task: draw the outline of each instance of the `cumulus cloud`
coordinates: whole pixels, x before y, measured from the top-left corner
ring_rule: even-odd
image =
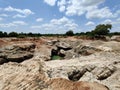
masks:
[[[120,18],[119,17],[115,19],[110,20],[112,19],[107,19],[101,22],[100,25],[101,23],[104,24],[112,24],[112,27],[111,32],[118,32],[120,28]]]
[[[57,0],[44,0],[44,2],[50,5],[50,6],[54,6]]]
[[[43,20],[43,18],[38,18],[37,17],[36,22],[42,22]]]
[[[112,20],[108,19],[105,20],[101,23],[106,24],[112,24],[113,23]]]
[[[105,8],[97,9],[99,8],[89,9],[89,10],[86,15],[86,16],[88,19],[97,18],[109,18],[113,17],[113,15],[109,8],[107,7],[103,7]]]
[[[64,12],[67,16],[71,16],[76,15],[80,16],[84,14],[86,14],[86,18],[88,19],[99,18],[108,18],[113,17],[113,14],[108,7],[105,7],[99,8],[99,5],[105,2],[105,0],[44,0],[44,1],[49,3],[47,4],[54,6],[57,1],[57,5],[58,7],[60,12]],[[54,4],[49,4],[52,3]]]
[[[74,30],[76,30],[78,26],[75,22],[74,24],[74,21],[65,17],[63,17],[59,19],[53,19],[49,21],[51,22],[40,25],[35,26],[37,25],[35,25],[30,28],[35,29],[37,29],[45,31],[49,30],[51,32],[52,30],[54,34],[55,32],[59,33],[59,31],[63,33],[64,32],[71,29]]]
[[[83,5],[84,6],[89,6],[98,5],[104,2],[106,0],[81,0],[81,2]]]
[[[61,6],[59,9],[60,12],[64,12],[65,10],[65,6]]]
[[[88,26],[92,26],[96,24],[95,23],[91,21],[88,22],[84,25]]]
[[[66,0],[62,0],[57,2],[57,6],[59,7],[59,11],[62,12],[64,12],[66,8],[65,6],[66,4]]]
[[[12,23],[9,23],[5,24],[0,24],[1,29],[2,28],[6,28],[16,26],[16,25]]]
[[[11,23],[18,25],[27,25],[27,23],[23,21],[14,21]]]
[[[16,12],[22,14],[26,16],[33,14],[35,13],[33,12],[29,9],[22,9],[14,8],[10,6],[9,6],[5,8],[4,7],[4,11],[11,12]]]
[[[3,28],[14,27],[23,25],[27,25],[27,23],[23,21],[14,21],[10,23],[0,23],[0,27]]]
[[[24,18],[28,16],[25,15],[17,14],[12,17],[14,18]]]

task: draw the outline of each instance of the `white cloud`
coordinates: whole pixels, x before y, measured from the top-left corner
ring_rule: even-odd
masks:
[[[60,12],[64,12],[65,10],[65,6],[60,6],[59,10]]]
[[[54,6],[57,0],[44,0],[44,2],[51,6]]]
[[[23,21],[14,21],[11,23],[18,25],[26,25],[28,24]]]
[[[10,6],[9,6],[5,8],[4,7],[4,11],[13,12],[17,12],[27,16],[35,13],[33,12],[29,9],[20,9],[14,8]]]
[[[112,29],[109,31],[116,32],[118,31],[119,33],[120,27],[120,18],[115,18],[117,19],[114,19],[110,20],[112,19],[107,19],[100,23],[101,25],[101,23],[104,24],[112,24]]]
[[[0,17],[8,17],[8,15],[6,14],[0,14]]]
[[[55,4],[56,1],[57,2],[57,6],[58,6],[60,12],[64,12],[67,16],[71,16],[76,15],[80,16],[84,14],[86,14],[86,18],[88,19],[99,18],[108,18],[113,17],[113,14],[108,7],[105,7],[99,8],[99,5],[105,2],[105,0],[43,0],[49,3],[52,3],[50,2],[54,3],[54,4],[51,5],[54,6]]]
[[[100,4],[104,2],[106,0],[82,0],[81,3],[82,1],[82,5],[87,6],[99,5]]]
[[[0,23],[0,27],[2,28],[15,27],[23,25],[27,25],[28,24],[23,21],[14,21],[10,23]]]
[[[65,6],[66,4],[66,0],[60,0],[62,1],[58,1],[57,4],[59,6],[59,10],[60,12],[64,12],[66,8]]]
[[[107,7],[106,7],[99,9],[97,8],[91,9],[87,12],[86,16],[88,19],[97,18],[109,18],[113,17],[113,15],[109,8]]]
[[[16,26],[16,25],[12,23],[9,23],[5,24],[0,24],[1,29],[2,28],[6,28]]]
[[[59,19],[53,19],[48,23],[47,23],[40,25],[35,25],[30,27],[33,29],[37,29],[45,31],[44,32],[48,30],[49,32],[56,33],[56,32],[59,33],[63,33],[67,31],[68,30],[73,29],[71,30],[75,30],[79,27],[78,26],[75,22],[74,24],[74,21],[65,17],[63,17]]]
[[[108,19],[107,19],[101,23],[106,24],[112,24],[113,23],[112,20]]]
[[[25,15],[17,14],[12,17],[14,18],[25,18],[27,16]]]
[[[88,26],[92,26],[96,24],[95,23],[91,21],[88,22],[84,25]]]
[[[36,22],[42,22],[43,20],[43,18],[38,18],[37,17]]]

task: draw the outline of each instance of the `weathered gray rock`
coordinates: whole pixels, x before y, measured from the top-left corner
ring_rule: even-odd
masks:
[[[64,42],[58,42],[57,44],[56,42],[56,47],[59,49],[68,50],[72,49],[72,46]]]
[[[64,55],[64,59],[70,59],[74,58],[79,57],[77,53],[74,52],[74,50],[67,50],[69,51],[60,50],[60,54],[63,54]]]
[[[96,68],[91,72],[95,75],[96,75],[97,79],[99,80],[103,80],[111,76],[116,70],[116,68],[112,66],[106,67],[105,65],[104,67],[100,67]]]
[[[96,52],[100,51],[101,50],[94,47],[87,45],[83,46],[85,45],[81,45],[75,48],[75,52],[81,55],[88,56],[86,55],[90,55]]]
[[[31,43],[27,43],[23,42],[25,43],[20,43],[9,45],[6,46],[1,48],[0,51],[1,64],[11,61],[12,62],[21,62],[27,59],[28,59],[32,58],[34,54],[35,44]]]

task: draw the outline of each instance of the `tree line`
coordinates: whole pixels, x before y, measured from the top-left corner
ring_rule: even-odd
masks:
[[[28,37],[33,37],[48,36],[82,36],[95,37],[99,37],[107,35],[109,36],[116,35],[120,35],[120,32],[114,32],[110,33],[110,28],[111,30],[112,26],[111,24],[100,24],[96,26],[95,29],[88,32],[86,32],[74,33],[73,30],[70,30],[68,31],[64,34],[46,34],[34,33],[28,32],[30,33],[22,33],[24,32],[19,33],[15,32],[11,32],[9,33],[0,31],[0,37],[17,37],[21,38]]]

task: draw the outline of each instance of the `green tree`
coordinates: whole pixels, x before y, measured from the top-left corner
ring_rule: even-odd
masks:
[[[2,31],[0,31],[0,37],[3,37],[4,35]]]
[[[0,37],[7,37],[8,36],[7,33],[8,32],[4,32],[0,31]]]
[[[4,37],[7,37],[8,36],[7,32],[2,33],[4,34]]]
[[[9,35],[9,37],[17,37],[18,35],[18,33],[16,32],[10,32]]]
[[[66,35],[69,36],[73,36],[74,34],[75,33],[71,30],[70,30],[66,32]]]
[[[110,30],[112,27],[112,25],[110,24],[105,24],[107,25],[103,24],[99,24],[101,25],[97,25],[95,29],[96,30],[94,30],[91,32],[95,35],[101,36],[99,35],[105,35],[109,34]]]

